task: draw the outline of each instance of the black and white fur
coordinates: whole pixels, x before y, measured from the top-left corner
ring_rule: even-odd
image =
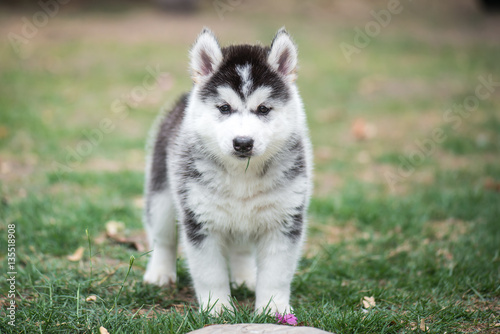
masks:
[[[268,304],[271,311],[290,312],[290,285],[296,269],[305,235],[307,209],[311,192],[312,151],[302,103],[296,86],[297,48],[284,28],[279,30],[270,47],[255,45],[237,45],[221,48],[211,31],[203,29],[190,53],[192,74],[194,85],[190,93],[183,96],[169,114],[163,118],[156,132],[146,172],[146,199],[145,224],[152,253],[144,278],[145,282],[160,285],[176,282],[176,253],[177,249],[176,220],[179,220],[179,233],[200,306],[204,309],[212,307],[214,314],[230,304],[230,283],[243,284],[256,291],[256,311],[262,311]]]

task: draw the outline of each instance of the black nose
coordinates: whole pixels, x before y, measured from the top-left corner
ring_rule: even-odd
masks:
[[[253,147],[254,140],[252,138],[248,137],[237,137],[233,139],[233,146],[234,150],[240,153],[247,153],[251,151]]]

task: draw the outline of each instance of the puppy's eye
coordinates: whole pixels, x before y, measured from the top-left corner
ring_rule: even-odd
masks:
[[[257,112],[261,115],[266,115],[270,112],[272,108],[269,108],[263,105],[259,105],[258,109],[257,107]]]
[[[232,109],[230,105],[228,104],[222,104],[224,105],[217,106],[217,107],[222,114],[227,114],[231,113]]]

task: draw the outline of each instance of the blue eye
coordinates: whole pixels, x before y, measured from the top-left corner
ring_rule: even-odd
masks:
[[[228,104],[224,104],[220,106],[217,106],[217,107],[222,114],[227,114],[231,113],[232,109],[230,105]]]
[[[257,107],[257,112],[261,115],[266,115],[270,112],[272,108],[269,108],[263,105],[259,105],[258,109]]]

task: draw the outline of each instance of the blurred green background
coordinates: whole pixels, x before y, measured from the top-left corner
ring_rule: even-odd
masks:
[[[137,258],[120,307],[132,309],[157,305],[168,311],[175,305],[193,305],[188,275],[183,270],[177,290],[156,290],[139,284],[146,262],[142,248],[106,236],[106,222],[121,221],[124,238],[144,241],[141,229],[142,188],[147,134],[160,109],[170,107],[181,94],[192,87],[188,71],[188,50],[204,25],[214,30],[223,46],[232,43],[270,43],[276,31],[284,25],[298,44],[300,63],[298,83],[307,113],[315,155],[315,192],[311,203],[309,240],[299,274],[294,284],[294,303],[308,324],[331,330],[360,331],[363,325],[375,332],[409,330],[424,317],[435,333],[466,328],[493,331],[498,320],[500,224],[500,15],[474,1],[365,1],[265,1],[235,0],[195,1],[186,7],[157,2],[52,0],[41,2],[0,2],[0,103],[0,232],[7,236],[7,224],[16,223],[19,295],[25,299],[19,311],[27,330],[37,328],[36,315],[48,323],[49,290],[64,286],[59,295],[75,294],[81,283],[101,294],[104,308],[109,309],[132,253]],[[358,313],[364,295],[375,295],[380,302],[379,317],[363,319]],[[68,330],[85,331],[80,315],[62,310],[57,321],[68,323]],[[84,246],[86,256],[73,263],[65,257]],[[6,266],[6,236],[0,238],[1,265]],[[86,315],[90,329],[105,320]],[[327,303],[325,320],[312,311]],[[94,283],[108,277],[112,285],[96,288]],[[251,304],[253,295],[240,291],[239,296]],[[95,248],[89,253],[86,229]],[[89,257],[93,258],[94,276],[89,274]],[[124,321],[109,322],[112,329]],[[445,311],[438,311],[451,305],[460,305]]]

